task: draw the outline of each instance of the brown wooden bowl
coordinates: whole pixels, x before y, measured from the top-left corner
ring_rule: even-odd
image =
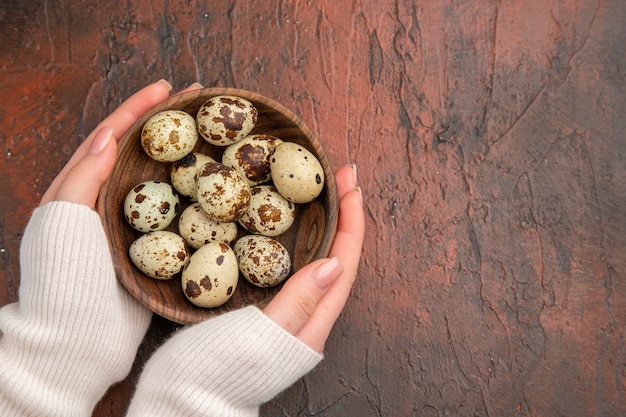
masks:
[[[169,280],[155,280],[145,275],[133,265],[128,255],[129,245],[141,235],[127,223],[123,211],[123,202],[129,190],[140,182],[151,180],[170,182],[170,164],[153,161],[143,150],[140,143],[141,128],[149,118],[158,112],[169,109],[183,110],[195,117],[200,106],[209,98],[225,94],[239,96],[252,102],[258,110],[258,121],[252,133],[263,133],[275,136],[285,141],[295,142],[313,152],[320,161],[325,173],[325,186],[319,197],[311,203],[298,205],[294,223],[288,231],[277,238],[290,252],[292,259],[292,273],[314,260],[327,256],[334,238],[337,226],[338,200],[334,173],[326,154],[317,137],[293,112],[272,100],[253,92],[230,88],[205,88],[173,96],[149,111],[135,123],[120,140],[116,165],[111,176],[101,189],[97,209],[109,239],[116,275],[126,289],[145,306],[154,312],[172,321],[182,324],[196,323],[219,314],[248,305],[265,306],[280,288],[260,288],[248,283],[242,276],[233,297],[222,306],[210,309],[197,307],[185,298],[180,280],[180,274]],[[214,146],[199,138],[195,151],[204,153],[219,161],[224,149]],[[167,229],[175,232],[178,222],[178,216]],[[181,212],[190,203],[181,197]]]

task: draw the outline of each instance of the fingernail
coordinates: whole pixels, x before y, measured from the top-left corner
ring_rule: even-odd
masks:
[[[168,89],[169,90],[173,89],[172,88],[172,86],[168,81],[164,79],[161,79],[156,83],[165,85]]]
[[[188,87],[193,88],[197,88],[201,89],[205,87],[204,86],[198,82],[194,82],[193,84]]]
[[[343,271],[343,266],[340,261],[336,256],[327,260],[317,267],[313,272],[313,277],[316,281],[318,286],[323,289],[329,287],[340,276]]]
[[[355,189],[356,190],[357,190],[359,194],[359,197],[360,201],[362,207],[363,205],[363,197],[362,190],[360,186],[355,187]]]
[[[351,164],[352,169],[353,173],[353,185],[355,188],[358,183],[357,167],[356,164]]]
[[[90,146],[89,152],[93,154],[97,154],[101,152],[108,144],[112,137],[113,133],[112,128],[104,127],[99,130],[94,137]]]

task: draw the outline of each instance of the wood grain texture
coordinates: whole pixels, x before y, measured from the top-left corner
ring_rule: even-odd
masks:
[[[297,144],[310,151],[321,164],[325,176],[324,187],[318,197],[310,203],[296,205],[295,219],[289,230],[275,238],[286,248],[291,257],[292,273],[314,260],[328,256],[337,229],[338,201],[334,172],[321,143],[312,131],[290,110],[268,98],[250,91],[231,88],[206,88],[175,95],[150,110],[135,122],[120,140],[116,164],[110,177],[101,189],[97,207],[110,243],[117,276],[128,291],[150,310],[174,322],[187,325],[200,322],[225,312],[251,305],[264,308],[281,287],[259,288],[241,277],[233,296],[222,306],[210,309],[197,307],[185,298],[179,275],[167,280],[156,280],[147,276],[134,266],[128,255],[128,248],[142,233],[135,231],[126,221],[123,208],[127,193],[139,183],[155,180],[170,183],[170,164],[157,162],[150,158],[143,149],[141,143],[141,131],[146,122],[154,115],[165,110],[181,110],[195,117],[200,107],[211,98],[223,95],[241,97],[252,103],[258,113],[258,119],[250,134],[264,134]],[[201,138],[194,150],[221,162],[225,148],[211,145]],[[166,230],[177,232],[178,214]],[[191,202],[181,197],[180,214]]]
[[[336,2],[321,0],[267,3],[257,1],[115,2],[104,8],[96,1],[40,2],[3,2],[0,6],[0,66],[2,165],[0,217],[0,246],[3,263],[0,290],[0,305],[16,300],[19,277],[18,250],[21,233],[42,192],[76,147],[101,118],[147,82],[167,78],[177,90],[193,82],[254,90],[293,109],[320,138],[334,167],[356,161],[365,198],[367,233],[360,272],[352,295],[327,344],[325,360],[311,373],[263,408],[261,416],[503,416],[617,416],[626,415],[626,226],[626,6],[621,0],[414,2],[410,1]],[[156,318],[143,344],[133,374],[110,391],[93,415],[122,417],[140,366],[176,325]]]

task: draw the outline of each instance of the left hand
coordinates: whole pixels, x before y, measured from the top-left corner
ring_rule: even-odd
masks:
[[[56,200],[79,204],[51,204],[34,211],[24,233],[20,248],[20,275],[19,302],[4,306],[0,311],[0,415],[90,415],[98,401],[110,386],[126,377],[130,371],[140,344],[151,322],[152,313],[127,292],[117,279],[108,244],[99,216],[94,211],[100,188],[111,172],[116,160],[118,138],[145,112],[168,97],[172,86],[161,80],[144,88],[132,96],[100,124],[79,147],[44,194],[40,205]]]
[[[113,113],[103,120],[78,148],[69,161],[53,181],[43,196],[40,205],[53,201],[67,201],[85,205],[93,209],[95,207],[100,188],[112,171],[117,155],[117,141],[137,119],[150,109],[167,98],[172,88],[168,81],[162,80],[145,87],[136,93],[123,103]],[[182,91],[188,91],[201,88],[200,84],[194,84]]]

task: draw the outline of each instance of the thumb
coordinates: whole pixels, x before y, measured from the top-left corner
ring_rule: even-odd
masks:
[[[299,333],[312,315],[319,301],[343,272],[343,266],[337,257],[322,259],[308,265],[297,272],[287,281],[283,287],[263,310],[267,316],[290,333],[301,339],[304,343],[319,351],[323,348],[323,340],[321,345],[318,340],[308,340],[316,338],[301,337]]]
[[[90,146],[88,153],[71,168],[63,179],[53,196],[44,197],[41,204],[43,205],[49,201],[67,201],[85,205],[94,208],[99,192],[100,188],[112,171],[115,162],[117,151],[117,144],[113,137],[113,130],[104,126],[96,134]]]

